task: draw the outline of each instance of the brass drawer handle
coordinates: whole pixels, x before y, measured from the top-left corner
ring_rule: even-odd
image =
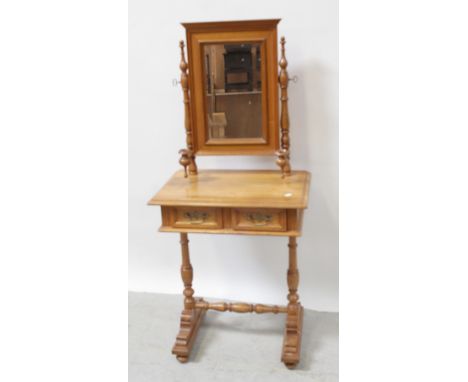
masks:
[[[252,223],[257,226],[264,226],[268,224],[272,221],[272,215],[268,214],[258,213],[248,213],[247,215],[247,219]]]
[[[208,217],[209,216],[208,213],[199,211],[188,211],[190,212],[186,212],[184,215],[190,222],[190,224],[201,224],[205,222],[205,221]]]

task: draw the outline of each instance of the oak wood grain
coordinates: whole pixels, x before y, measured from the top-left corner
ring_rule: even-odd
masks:
[[[243,208],[241,209],[233,209],[232,218],[232,227],[234,230],[253,231],[287,231],[287,219],[286,210],[282,209],[263,209]]]
[[[174,228],[197,228],[218,229],[223,228],[222,210],[218,208],[194,207],[180,207],[169,209],[169,218],[168,225]]]
[[[304,209],[308,207],[308,197],[310,181],[310,174],[306,171],[293,171],[290,176],[282,179],[278,171],[260,170],[199,170],[198,176],[184,178],[183,171],[177,171],[166,184],[148,203],[149,205],[178,206],[224,207]]]
[[[287,61],[285,55],[285,39],[281,39],[280,73],[277,72],[277,25],[280,19],[219,22],[183,23],[187,34],[187,51],[188,63],[185,58],[184,43],[180,42],[181,61],[180,65],[185,117],[186,148],[181,150],[180,163],[186,170],[177,172],[147,204],[161,206],[162,222],[161,232],[172,232],[180,234],[182,261],[180,272],[184,287],[184,306],[180,320],[180,329],[172,351],[180,362],[187,362],[203,317],[207,310],[243,313],[286,313],[286,319],[281,360],[289,368],[295,367],[300,361],[303,309],[299,301],[298,288],[299,280],[296,237],[301,235],[304,209],[308,207],[310,175],[307,171],[291,171],[290,156]],[[193,271],[189,256],[188,233],[233,234],[283,236],[289,237],[289,264],[287,272],[288,296],[288,306],[256,304],[240,302],[207,302],[200,298],[196,298],[192,287]],[[207,98],[204,93],[205,77],[202,51],[205,44],[218,43],[223,44],[252,42],[260,45],[261,63],[261,92],[250,102],[262,102],[261,119],[262,135],[236,137],[225,141],[219,137],[209,139],[206,126]],[[276,152],[281,172],[264,170],[210,170],[198,171],[194,155],[270,155]],[[247,114],[238,116],[238,125],[245,125],[245,120],[254,117]],[[278,82],[282,98],[278,98]],[[281,118],[278,109],[281,101]]]
[[[302,329],[303,313],[303,308],[299,301],[299,296],[297,292],[299,280],[299,273],[297,263],[297,243],[295,237],[290,237],[288,245],[289,249],[289,265],[287,273],[287,281],[289,290],[288,299],[287,315],[283,341],[282,358],[281,358],[287,368],[293,368],[299,363],[300,359]]]
[[[184,308],[181,314],[180,323],[180,329],[176,339],[176,341],[172,349],[172,353],[176,355],[177,359],[182,363],[187,362],[189,355],[197,334],[197,332],[205,312],[205,310],[196,308],[195,305],[203,300],[198,298],[198,299],[193,298],[194,291],[192,287],[193,273],[193,269],[190,260],[188,242],[189,244],[188,235],[185,233],[180,233],[180,240],[182,256],[181,275],[184,286]]]

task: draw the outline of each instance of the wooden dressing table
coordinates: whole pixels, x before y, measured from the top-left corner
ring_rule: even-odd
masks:
[[[184,94],[186,139],[187,147],[181,150],[180,163],[185,169],[177,172],[150,201],[149,205],[161,205],[162,221],[161,232],[179,233],[182,251],[181,273],[184,285],[184,308],[181,315],[180,330],[172,351],[180,362],[187,361],[203,316],[207,310],[226,311],[242,313],[286,313],[286,321],[281,359],[289,369],[296,366],[300,359],[301,332],[303,311],[297,292],[299,279],[296,238],[301,235],[303,211],[307,208],[310,176],[307,171],[292,171],[289,161],[289,120],[287,106],[287,85],[289,80],[286,69],[285,40],[281,39],[282,51],[279,77],[276,70],[276,27],[279,20],[255,20],[250,21],[183,24],[187,31],[188,51],[190,70],[185,58],[183,41],[181,45],[181,83]],[[210,302],[195,297],[192,285],[193,271],[189,256],[188,233],[235,234],[274,236],[287,236],[289,241],[288,304],[283,306],[243,303]],[[194,155],[270,155],[275,154],[281,171],[265,170],[198,170]],[[229,90],[223,65],[226,47],[251,55],[246,62],[252,75],[235,80],[248,82],[252,76],[256,81],[247,84],[243,92]],[[244,107],[247,114],[259,114],[257,118],[242,121],[237,117]],[[278,126],[278,80],[281,90],[281,118]],[[230,100],[218,104],[212,101],[217,92]]]

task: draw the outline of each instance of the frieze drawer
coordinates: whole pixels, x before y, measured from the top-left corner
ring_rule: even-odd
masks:
[[[257,231],[287,231],[287,219],[286,210],[276,209],[232,209],[232,227],[234,230]]]
[[[197,228],[220,229],[223,227],[222,220],[222,210],[218,208],[194,207],[172,207],[169,212],[169,225],[175,228]]]

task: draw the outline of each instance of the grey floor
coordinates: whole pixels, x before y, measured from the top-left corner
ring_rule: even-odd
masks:
[[[338,381],[338,314],[305,310],[303,326],[301,361],[296,370],[288,370],[280,361],[285,315],[263,314],[265,315],[226,313],[208,311],[201,326],[188,363],[180,364],[170,352],[178,330],[180,313],[182,306],[182,296],[173,295],[129,292],[129,382],[216,381],[257,381],[309,381],[332,382]]]

